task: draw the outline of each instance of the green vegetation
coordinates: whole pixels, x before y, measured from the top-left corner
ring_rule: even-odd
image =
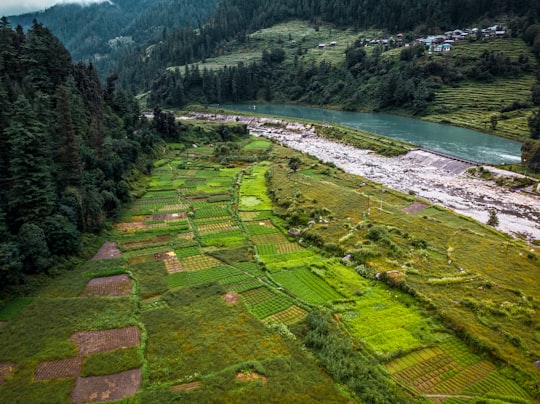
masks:
[[[0,313],[8,323],[0,329],[0,362],[17,365],[0,388],[1,396],[10,399],[17,394],[33,403],[44,393],[60,402],[68,402],[75,380],[32,382],[36,369],[47,362],[77,358],[78,349],[71,338],[75,333],[137,326],[141,333],[139,344],[123,349],[116,348],[85,355],[79,368],[81,377],[105,375],[142,368],[143,386],[134,399],[151,401],[212,399],[229,400],[278,399],[286,401],[304,401],[317,392],[317,399],[326,402],[410,402],[431,394],[471,396],[479,400],[527,400],[537,392],[534,376],[526,366],[525,349],[535,349],[539,339],[529,332],[535,321],[534,262],[518,254],[526,249],[487,227],[434,207],[410,215],[401,212],[414,198],[389,191],[385,197],[385,210],[364,216],[367,197],[380,194],[379,186],[346,174],[272,143],[268,161],[246,165],[242,153],[250,154],[260,140],[244,138],[237,143],[237,159],[221,164],[221,158],[203,147],[171,149],[150,180],[146,196],[138,200],[106,236],[119,244],[122,257],[87,261],[45,287],[30,299],[11,302]],[[88,282],[129,275],[132,292],[122,296],[98,295],[84,297]],[[497,268],[501,259],[516,275],[510,282]],[[502,241],[508,244],[509,252],[485,249]],[[301,161],[300,169],[293,173],[288,163],[293,156]],[[435,223],[440,232],[429,237],[429,225]],[[518,366],[497,364],[510,357]],[[448,260],[468,269],[462,274]],[[242,203],[242,198],[253,198],[258,204]],[[151,213],[140,208],[147,203],[153,207]],[[180,178],[184,181],[172,187],[170,183]],[[210,184],[220,184],[212,193]]]

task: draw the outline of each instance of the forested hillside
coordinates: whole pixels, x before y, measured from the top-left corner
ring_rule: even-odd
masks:
[[[75,61],[91,62],[105,76],[111,73],[119,55],[132,45],[145,44],[150,41],[159,41],[166,32],[176,28],[194,28],[203,23],[215,9],[218,0],[116,0],[112,2],[105,2],[83,6],[75,4],[59,4],[40,12],[26,14],[9,18],[13,25],[20,25],[26,29],[32,26],[34,20],[49,28],[62,42],[71,53]]]
[[[118,67],[118,72],[122,72],[123,84],[138,90],[145,90],[156,73],[161,68],[202,61],[210,57],[222,54],[228,50],[231,40],[245,41],[247,34],[261,28],[268,27],[280,22],[297,18],[310,21],[316,27],[323,22],[330,23],[342,28],[347,26],[358,30],[371,27],[378,27],[393,33],[418,29],[435,32],[460,26],[465,26],[483,18],[489,20],[498,16],[504,16],[510,19],[510,27],[515,35],[520,35],[524,29],[537,19],[540,12],[540,4],[532,0],[517,2],[506,0],[496,2],[465,0],[450,2],[442,2],[438,0],[381,1],[369,0],[362,1],[342,0],[327,1],[305,0],[288,1],[284,0],[225,0],[219,4],[217,11],[207,25],[196,31],[190,28],[177,28],[168,33],[151,47],[145,46],[123,57]]]
[[[7,18],[0,20],[0,274],[0,283],[4,291],[10,286],[23,284],[28,275],[47,273],[53,264],[62,262],[64,258],[78,253],[83,232],[99,231],[107,218],[117,216],[122,202],[130,200],[129,178],[135,171],[147,171],[146,160],[152,156],[154,146],[160,139],[147,129],[141,129],[137,103],[125,93],[115,89],[115,77],[110,78],[103,89],[95,67],[81,63],[72,64],[70,54],[50,30],[37,23],[25,34],[19,29],[12,29]]]

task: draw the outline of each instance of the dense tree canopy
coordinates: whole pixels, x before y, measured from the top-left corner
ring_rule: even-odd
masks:
[[[153,145],[160,140],[150,128],[142,126],[137,104],[130,95],[114,88],[114,77],[108,81],[108,87],[103,89],[94,66],[81,63],[72,66],[70,54],[50,30],[36,22],[25,35],[20,27],[12,29],[7,19],[0,19],[0,222],[0,284],[5,287],[23,282],[26,275],[46,272],[59,256],[66,256],[78,253],[82,232],[100,230],[108,217],[115,217],[122,203],[130,199],[128,177],[133,170],[146,171],[146,153],[152,153]]]

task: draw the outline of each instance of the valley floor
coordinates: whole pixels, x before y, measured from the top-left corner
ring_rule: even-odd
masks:
[[[503,189],[493,182],[480,179],[467,174],[466,170],[473,166],[420,150],[414,150],[402,156],[390,158],[380,156],[368,150],[363,150],[319,137],[310,128],[298,123],[287,123],[285,127],[268,126],[268,123],[284,123],[277,119],[245,117],[239,116],[239,120],[247,124],[253,134],[277,140],[281,144],[312,155],[326,162],[332,162],[338,167],[349,173],[356,174],[402,192],[412,192],[416,195],[484,223],[488,220],[490,209],[496,209],[499,221],[498,230],[531,241],[540,239],[540,198],[534,194]],[[510,177],[518,174],[489,167],[489,171],[498,176]],[[213,119],[236,120],[237,116],[213,115]]]

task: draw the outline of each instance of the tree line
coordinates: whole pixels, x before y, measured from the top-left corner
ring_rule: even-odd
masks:
[[[418,30],[422,32],[437,32],[461,26],[466,26],[483,18],[492,19],[500,15],[511,16],[509,27],[515,35],[520,35],[532,24],[537,21],[540,14],[540,4],[533,0],[526,0],[519,2],[508,0],[491,1],[459,0],[448,2],[437,0],[409,0],[397,2],[392,0],[241,0],[226,0],[219,3],[216,11],[206,24],[196,27],[177,27],[164,33],[158,41],[134,47],[122,55],[117,66],[117,71],[122,78],[121,84],[135,92],[148,89],[150,84],[160,69],[172,66],[178,66],[201,62],[208,58],[217,56],[226,52],[231,41],[246,41],[250,32],[292,19],[301,19],[310,21],[315,28],[323,22],[332,23],[340,27],[350,27],[358,30],[373,27],[377,27],[393,32]]]
[[[96,232],[103,228],[107,219],[119,214],[121,204],[131,199],[130,180],[136,178],[138,172],[148,172],[150,166],[148,162],[161,140],[154,130],[144,123],[134,98],[127,93],[116,88],[116,76],[110,76],[103,87],[95,67],[81,63],[73,64],[69,53],[58,39],[43,25],[36,23],[25,33],[19,25],[14,30],[5,17],[0,20],[0,286],[0,294],[14,288],[22,288],[30,277],[47,273],[52,266],[68,262],[66,258],[79,252],[83,232]]]

